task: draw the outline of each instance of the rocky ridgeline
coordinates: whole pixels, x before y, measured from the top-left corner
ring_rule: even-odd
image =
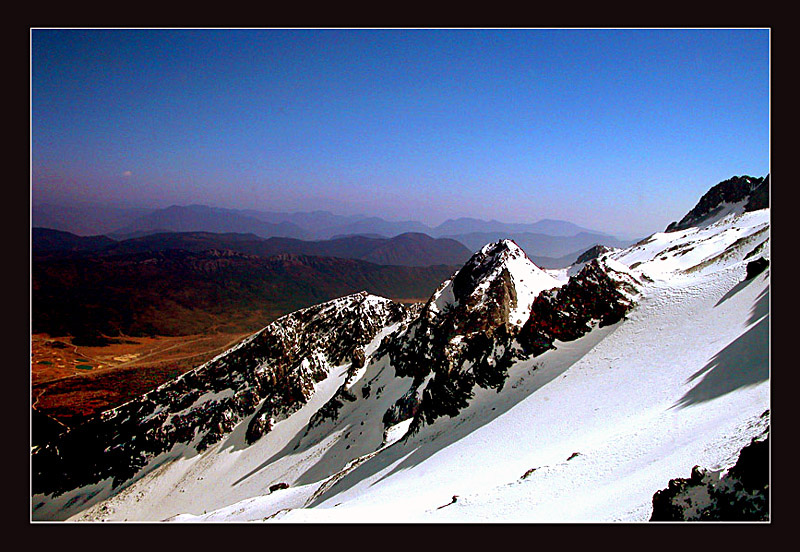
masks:
[[[584,252],[576,259],[575,264],[583,264],[600,257],[605,254],[613,251],[614,249],[607,246],[601,244],[597,244]]]
[[[680,478],[671,480],[667,488],[656,492],[653,498],[653,511],[650,521],[769,521],[769,436],[767,431],[765,435],[753,439],[749,445],[742,449],[736,464],[723,475],[723,471],[708,471],[698,466],[694,467],[689,479]]]
[[[743,211],[747,212],[769,207],[769,192],[770,178],[768,174],[766,177],[735,176],[716,185],[703,195],[696,206],[679,221],[671,223],[665,231],[672,232],[686,229],[695,226],[712,217],[723,209],[724,205],[742,204]]]
[[[255,413],[247,428],[246,439],[250,444],[269,431],[274,423],[300,408],[312,394],[316,383],[327,377],[332,366],[363,362],[363,348],[386,326],[404,319],[407,310],[400,304],[362,292],[295,312],[283,317],[220,357],[167,383],[139,398],[91,419],[37,450],[32,457],[33,493],[56,494],[111,477],[115,487],[132,477],[158,455],[170,452],[179,442],[201,451],[218,442],[244,418]]]
[[[474,395],[475,386],[500,391],[508,376],[508,370],[516,361],[540,354],[553,347],[554,340],[571,341],[591,331],[593,321],[605,326],[621,320],[634,304],[636,280],[626,272],[614,272],[604,263],[594,260],[562,287],[542,290],[525,311],[524,324],[515,323],[513,313],[518,312],[518,297],[527,292],[521,288],[525,280],[537,279],[540,287],[547,282],[546,275],[535,266],[513,242],[505,240],[486,247],[474,256],[453,278],[442,285],[426,304],[420,316],[403,331],[398,332],[379,349],[375,356],[388,354],[397,374],[414,378],[411,389],[384,414],[384,425],[388,426],[413,416],[410,433],[444,415],[456,416]]]

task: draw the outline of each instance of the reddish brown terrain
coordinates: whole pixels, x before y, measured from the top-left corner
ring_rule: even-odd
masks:
[[[95,347],[75,346],[70,337],[51,337],[46,334],[34,334],[31,341],[31,364],[32,406],[37,410],[54,418],[67,425],[71,425],[83,418],[123,403],[142,394],[172,378],[207,361],[253,332],[241,333],[218,333],[171,337],[147,337],[125,338],[122,343]]]

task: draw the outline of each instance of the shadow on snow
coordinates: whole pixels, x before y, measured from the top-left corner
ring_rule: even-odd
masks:
[[[767,380],[769,376],[769,286],[757,298],[752,308],[747,322],[750,327],[735,340],[720,351],[700,370],[691,376],[687,383],[703,378],[677,402],[674,407],[681,408],[712,400],[741,388],[755,385]],[[732,291],[741,285],[739,283]]]

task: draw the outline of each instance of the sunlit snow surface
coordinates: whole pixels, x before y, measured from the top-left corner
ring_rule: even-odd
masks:
[[[769,269],[745,283],[746,262],[769,254],[769,210],[733,214],[703,228],[656,234],[638,245],[606,255],[608,268],[633,274],[641,283],[636,306],[622,323],[594,330],[573,343],[556,342],[556,349],[514,365],[501,392],[477,388],[469,407],[454,418],[442,418],[404,440],[402,425],[383,430],[382,413],[411,387],[411,378],[397,378],[386,357],[365,365],[349,388],[359,399],[344,406],[338,419],[306,431],[309,419],[345,381],[346,367],[337,367],[317,388],[310,402],[251,446],[245,446],[243,436],[248,417],[226,439],[199,455],[186,455],[160,466],[116,495],[70,517],[74,520],[119,520],[337,522],[556,522],[646,521],[651,515],[652,495],[677,477],[687,477],[695,464],[715,470],[733,465],[741,448],[766,427],[769,404]],[[290,487],[269,492],[270,485],[285,481]],[[371,355],[384,331],[367,350]],[[560,284],[564,273],[551,273]],[[361,397],[367,383],[370,398]]]

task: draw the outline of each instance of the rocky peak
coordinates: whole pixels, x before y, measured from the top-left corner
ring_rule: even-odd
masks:
[[[387,414],[386,423],[395,423],[411,411],[415,417],[412,430],[424,422],[430,423],[441,415],[455,415],[471,396],[475,385],[500,390],[507,376],[507,370],[520,355],[521,349],[514,344],[515,337],[526,321],[535,298],[544,290],[559,287],[559,282],[537,267],[517,244],[508,239],[485,245],[451,279],[443,283],[426,304],[420,316],[409,325],[407,329],[394,335],[385,348],[398,375],[415,377],[413,388]]]
[[[456,325],[455,330],[482,331],[505,324],[509,330],[521,327],[527,317],[532,301],[542,290],[560,286],[558,282],[535,265],[515,242],[507,239],[488,244],[472,256],[450,281],[444,283],[431,298],[427,306],[428,313],[437,314],[445,310],[457,309],[459,314],[455,319]]]
[[[755,210],[768,207],[769,201],[769,175],[762,177],[745,176],[735,176],[716,185],[703,195],[695,207],[678,222],[671,223],[665,231],[672,232],[683,230],[706,222],[735,211],[741,212]]]
[[[587,263],[588,262],[599,257],[604,254],[614,250],[611,248],[601,244],[597,244],[584,252],[579,256],[575,262],[575,264]]]

